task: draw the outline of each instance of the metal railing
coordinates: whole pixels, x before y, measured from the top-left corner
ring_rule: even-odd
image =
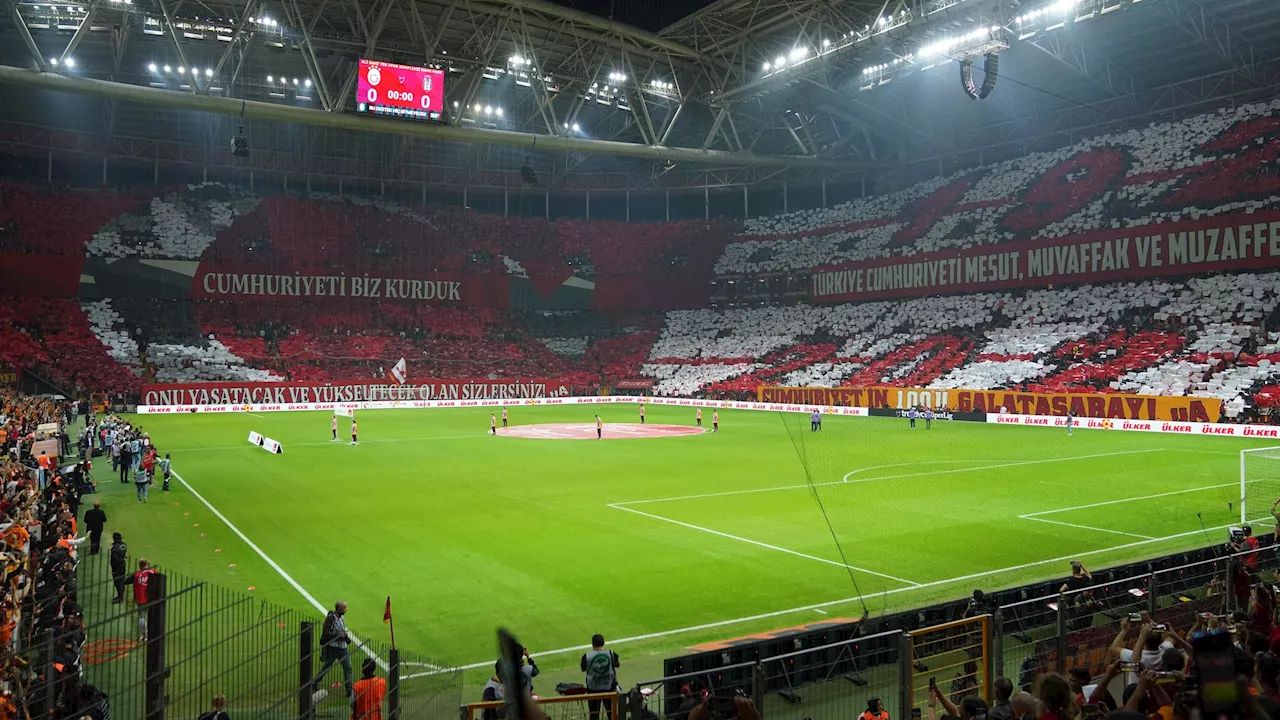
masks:
[[[334,666],[319,684],[311,681],[321,667],[317,625],[323,617],[262,601],[250,593],[234,591],[194,579],[165,568],[149,580],[144,604],[134,603],[134,587],[125,582],[136,567],[127,564],[129,575],[113,574],[105,547],[100,555],[89,555],[87,545],[77,568],[77,586],[43,601],[49,603],[76,603],[83,614],[83,629],[65,626],[37,627],[27,654],[41,673],[32,693],[32,713],[60,720],[80,717],[84,704],[76,699],[85,685],[106,696],[113,717],[158,720],[194,718],[209,709],[213,695],[226,695],[233,717],[299,720],[349,714],[342,667]],[[348,648],[354,680],[359,680],[364,657],[376,660],[376,676],[387,681],[386,716],[403,720],[454,720],[462,692],[462,670],[362,637]]]
[[[955,703],[969,693],[991,702],[991,683],[997,675],[1009,678],[1015,687],[1029,688],[1039,674],[1086,667],[1094,678],[1102,675],[1113,656],[1113,648],[1133,648],[1140,622],[1164,623],[1177,632],[1188,632],[1208,613],[1216,617],[1249,609],[1248,588],[1261,583],[1280,584],[1280,546],[1273,544],[1256,551],[1231,553],[1223,549],[1207,559],[1183,562],[1204,553],[1185,553],[1140,563],[1121,577],[1079,588],[1039,594],[971,612],[970,617],[925,628],[904,627],[827,644],[813,641],[814,634],[796,636],[794,651],[760,658],[761,645],[735,645],[729,650],[681,658],[679,663],[696,669],[636,684],[624,706],[635,720],[684,720],[705,694],[722,695],[740,694],[753,699],[762,716],[792,720],[847,720],[863,713],[872,699],[879,699],[892,717],[907,717],[927,701],[928,678],[935,680],[940,693]],[[927,608],[894,617],[905,622],[935,616]],[[754,654],[758,659],[729,664],[727,660]],[[1122,631],[1130,617],[1141,618]]]

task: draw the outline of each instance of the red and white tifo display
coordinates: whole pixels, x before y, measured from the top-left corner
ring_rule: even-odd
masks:
[[[444,102],[444,71],[363,59],[359,60],[356,103],[358,111],[413,119],[440,120]]]

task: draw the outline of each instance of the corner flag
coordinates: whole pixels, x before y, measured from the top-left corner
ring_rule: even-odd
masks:
[[[390,596],[388,596],[386,602],[383,619],[384,624],[388,624],[390,627],[390,631],[391,645],[393,649],[395,648],[394,633],[394,626],[392,618],[392,609]]]
[[[406,360],[402,357],[393,367],[390,373],[397,383],[403,385],[406,381]]]

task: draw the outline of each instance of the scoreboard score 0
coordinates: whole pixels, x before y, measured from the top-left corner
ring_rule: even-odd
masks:
[[[441,120],[444,103],[444,71],[364,59],[359,60],[356,106],[358,111],[397,117],[426,120]]]

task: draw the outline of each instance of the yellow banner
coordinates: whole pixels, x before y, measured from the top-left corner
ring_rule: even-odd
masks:
[[[959,412],[1002,412],[1031,415],[1065,415],[1069,412],[1079,417],[1190,422],[1217,422],[1221,413],[1222,401],[1218,399],[1180,396],[1154,396],[1127,394],[1076,393],[1034,393],[1003,390],[937,389],[883,387],[843,387],[835,388],[762,386],[757,390],[760,402],[878,408],[900,410],[922,406]]]

